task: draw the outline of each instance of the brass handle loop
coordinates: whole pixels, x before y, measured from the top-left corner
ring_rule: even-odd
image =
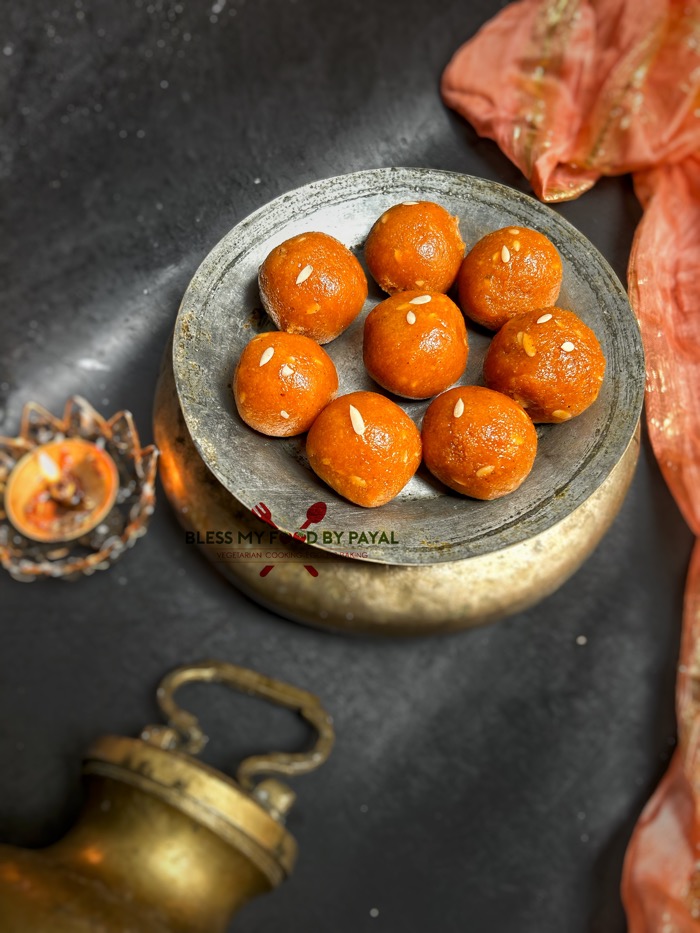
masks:
[[[214,660],[209,660],[174,669],[163,678],[157,690],[157,701],[169,726],[149,726],[142,734],[143,739],[164,748],[177,749],[196,756],[209,742],[196,717],[179,706],[174,699],[175,691],[187,683],[197,682],[220,683],[247,695],[266,699],[278,705],[295,711],[315,729],[318,737],[310,750],[297,753],[274,752],[249,757],[240,763],[236,776],[239,784],[248,791],[253,791],[255,776],[266,774],[279,774],[295,776],[311,772],[326,761],[332,749],[335,737],[331,717],[314,694],[294,686],[231,663]]]

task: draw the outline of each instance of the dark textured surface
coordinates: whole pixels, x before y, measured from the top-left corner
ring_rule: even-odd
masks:
[[[34,847],[51,841],[69,824],[79,806],[79,755],[91,738],[108,730],[130,735],[155,716],[152,688],[167,668],[184,661],[219,655],[318,691],[334,715],[340,740],[328,766],[295,784],[300,796],[289,825],[301,843],[301,861],[290,883],[244,910],[234,928],[243,933],[288,929],[348,933],[365,930],[491,933],[619,933],[625,928],[617,892],[624,846],[636,816],[669,759],[674,731],[672,692],[684,573],[691,541],[645,448],[630,495],[610,534],[575,578],[536,609],[489,628],[446,638],[394,642],[344,639],[286,624],[238,596],[185,542],[162,497],[150,533],[114,569],[73,585],[0,583],[2,646],[0,653],[0,839]],[[500,7],[496,2],[392,0],[330,4],[321,0],[220,0],[210,3],[27,2],[6,4],[0,63],[4,132],[0,141],[3,226],[0,356],[0,432],[15,431],[22,403],[32,397],[59,411],[67,395],[78,390],[105,413],[129,406],[148,440],[151,400],[160,356],[186,283],[205,253],[235,222],[276,194],[319,177],[393,163],[461,170],[527,188],[500,153],[440,106],[438,74],[457,44]],[[294,747],[304,736],[288,716],[210,688],[191,688],[191,698],[213,735],[210,760],[225,767],[251,748]],[[622,277],[638,209],[627,180],[609,180],[561,212],[594,242]]]

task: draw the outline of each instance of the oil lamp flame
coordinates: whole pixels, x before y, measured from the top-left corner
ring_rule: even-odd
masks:
[[[83,502],[84,496],[83,491],[76,479],[70,472],[58,466],[51,456],[44,451],[38,451],[38,463],[39,473],[48,482],[48,494],[51,499],[67,508],[74,508],[81,504],[88,505]]]
[[[58,466],[52,458],[45,451],[39,451],[38,456],[38,462],[39,470],[43,477],[50,483],[55,483],[59,481],[61,477],[61,472]]]

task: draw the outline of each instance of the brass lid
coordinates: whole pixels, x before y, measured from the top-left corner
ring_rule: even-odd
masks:
[[[84,765],[85,774],[102,776],[137,787],[185,813],[251,859],[268,878],[272,886],[278,885],[293,869],[297,853],[296,841],[284,826],[285,816],[295,800],[295,793],[279,780],[269,777],[255,783],[256,775],[275,773],[293,776],[309,772],[324,762],[332,749],[334,734],[330,717],[313,694],[255,672],[223,662],[207,661],[196,665],[179,668],[167,675],[158,688],[157,699],[169,725],[147,726],[138,739],[104,735],[87,749]],[[174,691],[184,683],[201,680],[226,684],[247,694],[266,698],[296,711],[316,729],[319,737],[311,750],[303,753],[273,753],[248,758],[239,765],[236,780],[194,758],[208,741],[194,716],[178,707],[173,698]]]

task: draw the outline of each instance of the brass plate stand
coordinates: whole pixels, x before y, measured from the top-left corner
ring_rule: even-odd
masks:
[[[554,591],[581,566],[605,533],[618,512],[631,481],[639,454],[639,427],[624,453],[604,482],[582,505],[547,530],[516,544],[475,557],[427,565],[397,566],[325,555],[320,550],[293,540],[284,547],[296,557],[276,564],[273,571],[261,577],[262,563],[244,559],[241,551],[228,551],[220,544],[202,544],[202,549],[219,571],[255,602],[293,621],[344,632],[402,635],[452,631],[486,623],[529,607]],[[205,539],[207,533],[230,532],[235,540],[245,536],[269,534],[269,528],[250,513],[219,482],[202,461],[187,430],[176,391],[170,344],[165,353],[154,403],[154,436],[161,453],[160,468],[164,489],[183,527]],[[314,565],[317,577],[308,572],[307,565]]]

